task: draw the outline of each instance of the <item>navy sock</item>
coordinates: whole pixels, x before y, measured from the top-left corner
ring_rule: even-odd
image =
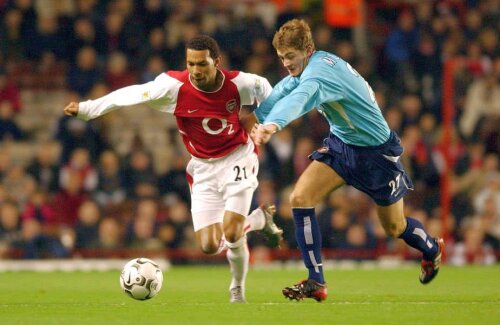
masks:
[[[321,255],[321,235],[318,223],[315,216],[315,212],[314,208],[292,208],[295,225],[295,233],[297,242],[305,265],[309,272],[309,279],[313,279],[319,283],[324,283]]]
[[[422,224],[417,220],[407,216],[407,226],[405,230],[399,237],[405,241],[408,245],[422,252],[424,260],[432,260],[438,251],[438,246],[434,239],[426,232]]]

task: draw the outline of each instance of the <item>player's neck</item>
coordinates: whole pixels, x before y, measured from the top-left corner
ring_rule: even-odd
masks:
[[[214,92],[220,89],[224,80],[224,76],[222,72],[221,71],[217,69],[217,70],[213,84],[207,85],[208,86],[204,89],[200,89],[203,91],[208,92]]]

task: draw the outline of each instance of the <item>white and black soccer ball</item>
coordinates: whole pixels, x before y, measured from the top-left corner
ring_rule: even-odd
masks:
[[[150,259],[144,258],[136,258],[126,263],[120,275],[120,284],[123,291],[131,297],[138,300],[146,300],[155,296],[161,290],[163,279],[163,275],[157,263],[156,263]]]

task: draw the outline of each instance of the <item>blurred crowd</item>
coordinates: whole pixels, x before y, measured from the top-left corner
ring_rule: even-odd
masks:
[[[64,103],[99,97],[115,89],[152,80],[164,70],[184,70],[184,43],[199,32],[213,36],[222,46],[224,68],[246,71],[264,76],[273,84],[285,75],[271,45],[272,36],[278,27],[290,18],[299,17],[306,19],[312,27],[317,49],[330,51],[345,59],[372,85],[378,102],[391,128],[399,133],[405,150],[404,162],[415,184],[415,190],[406,198],[407,214],[419,219],[434,237],[448,232],[448,262],[460,265],[469,263],[490,264],[495,262],[500,250],[500,55],[500,4],[495,0],[401,1],[365,1],[365,23],[357,27],[338,27],[325,24],[323,17],[325,1],[221,0],[0,0],[0,258],[13,256],[28,258],[67,257],[84,250],[133,248],[142,249],[193,249],[194,241],[189,207],[190,199],[184,169],[189,159],[178,137],[175,125],[169,117],[160,120],[141,107],[112,113],[101,119],[87,123],[61,115]],[[329,128],[319,113],[313,111],[276,135],[269,144],[260,149],[260,184],[254,198],[254,208],[265,202],[273,202],[278,206],[277,224],[285,229],[285,248],[296,248],[292,215],[288,199],[292,184],[308,164],[308,154],[320,146]],[[346,258],[372,259],[386,254],[415,259],[418,255],[385,236],[375,214],[375,207],[365,194],[346,186],[329,197],[318,210],[324,247],[345,253]],[[442,101],[443,67],[452,58],[462,58],[453,73],[455,110],[450,143],[443,147]],[[440,207],[440,180],[445,173],[451,180],[451,213],[443,223]],[[260,234],[250,234],[249,239],[258,259],[268,259],[272,254]],[[47,115],[40,107],[53,104],[54,96],[62,92],[61,106],[50,108],[57,114]],[[445,165],[444,150],[451,152],[452,167]],[[130,113],[133,127],[125,127],[124,116]],[[12,150],[23,151],[24,160],[17,160]],[[47,127],[33,128],[34,120]]]

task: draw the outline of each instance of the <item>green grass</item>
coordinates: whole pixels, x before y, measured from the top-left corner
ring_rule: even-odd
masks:
[[[444,266],[434,282],[424,287],[418,281],[418,265],[413,268],[381,269],[330,270],[325,273],[329,284],[329,299],[321,304],[310,300],[298,302],[285,300],[281,294],[281,288],[303,278],[305,272],[293,270],[250,270],[247,282],[247,305],[232,305],[228,303],[228,268],[220,266],[174,267],[164,273],[164,285],[158,296],[148,301],[136,301],[123,294],[119,287],[119,272],[54,272],[50,273],[18,272],[0,273],[0,324],[260,324],[323,324],[500,324],[500,266],[459,268]]]

